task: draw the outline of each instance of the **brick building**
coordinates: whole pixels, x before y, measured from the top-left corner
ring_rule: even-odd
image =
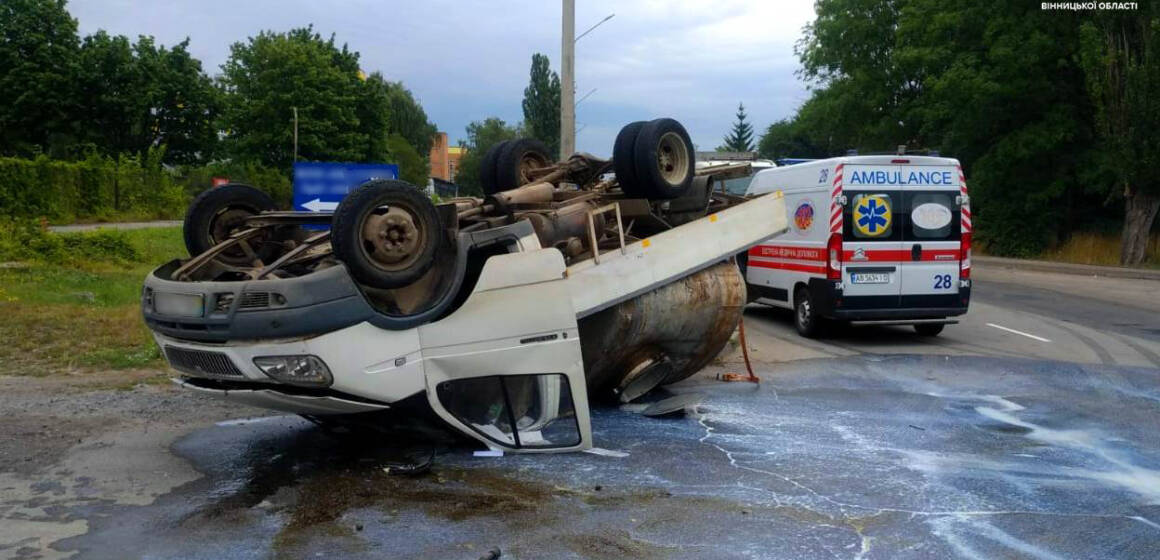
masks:
[[[459,161],[466,150],[459,146],[450,146],[447,133],[438,131],[433,141],[429,155],[430,165],[430,177],[454,183],[455,176],[459,166]]]

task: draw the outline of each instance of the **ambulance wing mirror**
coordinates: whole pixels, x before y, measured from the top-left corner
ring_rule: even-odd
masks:
[[[968,195],[957,195],[955,199],[956,205],[960,207],[965,206],[970,204],[970,200]]]
[[[838,196],[836,200],[838,205],[843,207],[847,206],[848,202],[847,196],[843,194]]]

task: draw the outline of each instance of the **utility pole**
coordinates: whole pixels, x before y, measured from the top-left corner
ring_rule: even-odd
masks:
[[[293,145],[294,161],[297,162],[298,158],[298,112],[297,107],[293,107]]]
[[[575,151],[575,144],[574,59],[575,31],[574,27],[575,5],[575,0],[562,0],[561,95],[560,158],[564,159],[572,155]]]

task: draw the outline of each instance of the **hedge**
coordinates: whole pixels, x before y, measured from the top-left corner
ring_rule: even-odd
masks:
[[[81,161],[61,161],[42,156],[32,159],[0,157],[0,218],[44,218],[56,224],[77,221],[101,221],[129,217],[140,219],[181,218],[191,198],[212,185],[213,176],[224,176],[233,181],[249,183],[268,192],[283,206],[288,206],[291,192],[289,177],[282,172],[257,165],[218,163],[200,167],[178,168],[163,167],[160,163],[162,149],[154,149],[140,157],[123,155],[117,158],[91,156]]]

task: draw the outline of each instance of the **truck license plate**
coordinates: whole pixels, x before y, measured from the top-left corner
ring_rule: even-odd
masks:
[[[155,292],[154,297],[154,308],[157,313],[168,316],[187,317],[202,317],[204,313],[204,296],[200,294],[190,294]]]
[[[855,284],[886,284],[890,283],[890,273],[851,273],[851,282]]]

